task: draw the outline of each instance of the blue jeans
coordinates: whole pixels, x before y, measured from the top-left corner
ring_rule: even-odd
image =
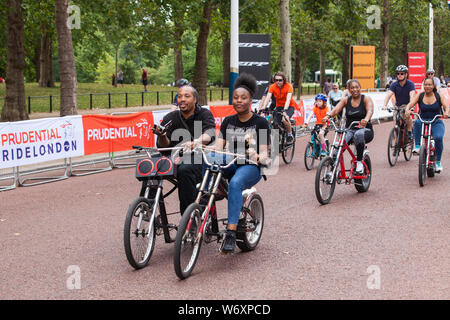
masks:
[[[438,118],[431,126],[432,134],[435,141],[436,161],[441,161],[442,154],[443,150],[443,139],[445,131],[445,126],[443,122]],[[414,122],[414,132],[415,146],[419,146],[421,143],[422,123],[419,119]]]
[[[258,166],[245,164],[241,165],[235,163],[223,171],[224,177],[230,178],[228,190],[228,224],[233,224],[237,226],[243,202],[242,193],[245,190],[250,188],[258,183],[262,177]],[[228,163],[231,159],[224,156],[211,154],[208,158],[209,161],[214,158],[219,158],[219,163]],[[204,164],[203,163],[203,176],[208,165]]]

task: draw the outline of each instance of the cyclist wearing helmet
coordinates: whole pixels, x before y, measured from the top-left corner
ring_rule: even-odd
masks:
[[[433,79],[434,83],[435,86],[438,92],[441,86],[440,80],[435,75],[435,71],[433,68],[429,68],[431,69],[428,69],[426,74],[427,78],[429,78]],[[424,81],[422,81],[421,90],[422,91],[424,91]]]
[[[274,76],[274,83],[269,87],[269,91],[263,105],[261,109],[265,109],[269,101],[271,101],[272,96],[275,96],[276,100],[276,111],[282,111],[282,114],[278,113],[274,114],[274,126],[283,122],[284,126],[288,133],[287,142],[291,144],[294,140],[291,127],[290,119],[294,113],[295,109],[296,103],[293,98],[293,88],[291,84],[287,80],[285,75],[281,72],[277,72]]]
[[[316,122],[315,126],[321,127],[318,137],[321,144],[321,155],[327,156],[326,150],[325,137],[328,131],[327,128],[324,128],[324,124],[322,123],[322,119],[326,116],[330,109],[327,106],[327,97],[323,94],[318,94],[315,98],[315,105],[311,113],[306,121],[303,125],[304,128],[307,127],[313,115],[316,117]]]
[[[382,109],[385,110],[387,109],[387,105],[393,95],[395,95],[396,105],[397,107],[406,106],[414,98],[415,94],[415,86],[413,82],[408,79],[407,80],[409,68],[404,65],[399,65],[396,70],[397,81],[394,81],[390,87],[385,98]],[[408,139],[412,139],[412,128],[413,126],[412,119],[406,119],[407,126],[408,132]]]
[[[359,126],[353,126],[348,132],[345,138],[348,144],[352,141],[354,142],[356,149],[357,157],[356,174],[362,174],[364,170],[364,166],[362,162],[365,148],[365,144],[373,140],[374,134],[370,120],[373,114],[373,102],[371,98],[367,96],[361,95],[361,85],[359,81],[353,78],[350,83],[350,96],[342,99],[335,108],[324,117],[322,121],[324,124],[332,117],[336,116],[345,106],[346,110],[346,127],[349,127],[350,124],[355,121],[359,121]]]

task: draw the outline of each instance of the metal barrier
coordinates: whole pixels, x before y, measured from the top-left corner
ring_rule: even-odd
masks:
[[[101,154],[93,154],[95,155],[88,156],[78,157],[74,159],[69,157],[69,170],[71,176],[81,176],[103,172],[110,171],[113,169],[110,153],[106,156]],[[105,168],[97,165],[102,163],[106,163],[108,164]],[[79,161],[81,157],[83,160]],[[86,158],[91,158],[87,160]]]
[[[62,160],[55,160],[51,166],[47,163],[47,166],[43,168],[39,167],[36,165],[25,166],[25,168],[30,167],[34,169],[26,170],[26,169],[21,171],[19,166],[17,169],[17,181],[19,186],[32,186],[52,182],[63,180],[68,178],[68,172],[67,159],[62,159],[63,163],[58,163]],[[53,171],[57,171],[59,170],[63,171],[62,175],[54,176],[41,176],[40,174]],[[34,176],[30,178],[20,179],[25,176],[29,176],[30,175],[37,175],[39,176]],[[36,182],[26,182],[28,181],[38,181]]]
[[[17,169],[18,168],[14,167],[13,168],[1,169],[0,172],[0,181],[6,181],[12,180],[10,185],[7,181],[6,184],[7,185],[0,185],[0,191],[4,191],[14,189],[17,187]]]
[[[127,161],[131,159],[145,158],[147,156],[144,154],[138,154],[137,155],[136,150],[132,150],[128,151],[124,151],[119,153],[118,152],[114,153],[114,152],[110,153],[110,157],[111,165],[114,168],[127,168],[132,167],[136,165],[136,161]],[[115,113],[111,113],[111,115],[119,116],[133,113],[135,112],[113,112]]]

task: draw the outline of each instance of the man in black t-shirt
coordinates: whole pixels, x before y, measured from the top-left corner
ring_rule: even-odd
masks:
[[[158,135],[157,146],[160,148],[174,147],[178,145],[185,144],[201,143],[205,145],[210,143],[215,136],[215,120],[210,110],[203,108],[197,103],[198,99],[198,93],[192,86],[187,85],[180,88],[178,92],[178,105],[179,109],[168,113],[162,120],[161,125],[164,126],[170,122],[170,124],[166,132],[162,133],[158,127],[154,127],[154,133]],[[202,167],[201,160],[195,159],[191,157],[190,162],[179,164],[177,170],[178,188],[178,192],[180,203],[180,211],[182,215],[187,207],[194,202],[197,194],[196,184],[201,182],[202,178]]]

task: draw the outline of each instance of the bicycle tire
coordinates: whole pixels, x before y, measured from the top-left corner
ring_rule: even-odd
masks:
[[[305,150],[304,159],[305,168],[308,170],[312,170],[314,165],[315,157],[313,153],[313,145],[310,141],[306,146]]]
[[[414,148],[414,141],[412,138],[410,141],[409,139],[407,143],[404,147],[403,150],[404,158],[406,161],[410,161],[412,157],[412,152]]]
[[[150,226],[151,217],[154,201],[143,197],[138,197],[130,206],[126,215],[124,227],[124,246],[127,259],[131,266],[136,269],[141,269],[147,265],[153,253],[155,245],[156,231],[155,224],[153,218],[153,227]],[[139,209],[145,210],[142,213],[144,215],[139,225],[139,216],[141,212],[137,213]],[[148,241],[139,240],[142,235],[142,239],[148,236]],[[137,219],[138,219],[136,227],[133,222]],[[144,220],[145,214],[148,221]],[[152,228],[153,234],[149,233]],[[147,225],[149,230],[146,231]]]
[[[199,255],[202,242],[202,236],[197,240],[198,231],[201,224],[201,216],[202,208],[198,203],[193,203],[187,207],[183,215],[179,225],[175,241],[174,262],[174,266],[175,272],[179,279],[183,280],[190,276],[195,266]],[[189,259],[186,266],[184,266],[185,261],[184,256],[185,251],[192,248],[192,252],[186,255]],[[192,221],[190,230],[186,230],[190,221]]]
[[[391,167],[395,166],[396,162],[397,164],[398,156],[400,151],[398,147],[399,136],[398,129],[394,128],[390,131],[388,142],[388,161]],[[397,139],[395,136],[396,132],[397,134]]]
[[[292,143],[292,144],[287,145],[286,139],[287,141],[287,134],[285,133],[283,134],[282,143],[282,156],[283,160],[286,164],[290,164],[292,162],[295,150],[296,137],[295,136],[295,132],[292,128],[292,132],[294,139],[294,140]]]
[[[237,239],[242,241],[237,241],[236,244],[242,251],[246,252],[254,250],[257,246],[261,238],[262,233],[264,224],[264,205],[261,196],[258,194],[254,194],[251,199],[249,205],[248,211],[245,215],[246,218],[245,225],[241,226],[246,230],[249,225],[251,226],[253,230],[245,232],[237,232]],[[249,221],[248,219],[252,219]]]
[[[426,164],[427,153],[425,145],[421,145],[419,155],[418,172],[419,184],[422,188],[425,184],[427,175]]]
[[[366,164],[369,171],[369,176],[365,179],[355,179],[355,187],[358,192],[361,193],[368,191],[371,182],[372,172],[371,164],[371,160],[368,154],[365,154],[363,158],[363,162]],[[364,175],[366,175],[366,169],[364,169]]]
[[[332,198],[336,184],[336,172],[335,177],[331,176],[334,169],[334,162],[331,157],[327,156],[321,160],[317,169],[315,180],[315,192],[317,200],[323,205],[328,204]],[[325,197],[324,195],[325,193],[321,190],[327,185],[329,185],[329,190]],[[322,189],[320,185],[325,185]]]

